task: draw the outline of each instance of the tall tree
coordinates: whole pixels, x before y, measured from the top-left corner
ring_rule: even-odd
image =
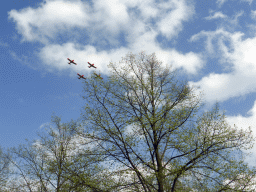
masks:
[[[92,191],[94,192],[103,191],[101,192],[108,191],[101,183],[110,183],[114,181],[105,176],[108,175],[105,168],[104,170],[100,164],[100,163],[104,161],[103,158],[104,157],[90,156],[90,153],[96,154],[98,150],[97,147],[90,145],[91,140],[86,140],[82,138],[77,136],[74,131],[78,129],[82,125],[79,125],[72,120],[72,122],[68,124],[60,124],[60,118],[56,116],[54,121],[58,128],[58,136],[52,131],[49,132],[52,137],[58,139],[54,141],[58,144],[57,148],[51,141],[48,137],[41,137],[41,145],[45,148],[51,148],[51,151],[55,151],[59,154],[59,158],[55,158],[55,160],[48,163],[50,166],[48,170],[56,174],[61,174],[63,179],[68,181],[61,190],[62,192],[64,188],[69,190],[80,191]],[[105,180],[105,182],[100,182],[101,180]]]
[[[238,131],[237,127],[232,128],[226,123],[224,114],[219,114],[218,104],[211,112],[207,112],[195,119],[196,113],[201,106],[201,98],[193,94],[193,89],[186,83],[179,85],[174,80],[176,70],[171,73],[168,67],[164,68],[161,62],[157,61],[154,54],[147,56],[142,52],[139,59],[135,61],[135,55],[130,54],[117,65],[110,63],[109,67],[112,69],[112,74],[107,81],[92,78],[85,82],[84,90],[86,94],[83,98],[88,102],[84,109],[83,120],[88,122],[89,127],[80,134],[84,137],[94,139],[102,150],[101,154],[106,159],[121,164],[123,168],[115,173],[121,176],[123,172],[130,170],[137,176],[136,181],[122,181],[116,189],[139,190],[147,192],[156,191],[160,192],[167,191],[178,191],[182,183],[195,190],[204,191],[243,190],[253,183],[252,178],[255,173],[255,166],[252,170],[242,160],[238,161],[229,154],[234,149],[238,150],[250,148],[253,140],[250,128],[245,131]],[[154,171],[149,177],[139,169],[139,166]],[[237,187],[231,185],[239,181],[247,181],[247,184]],[[242,173],[244,177],[236,177]],[[225,183],[228,179],[231,182]]]
[[[57,129],[50,128],[45,130],[48,132],[46,134],[38,133],[40,139],[36,141],[30,142],[26,145],[21,145],[17,148],[12,148],[8,151],[14,156],[10,160],[16,168],[16,181],[19,180],[19,182],[15,184],[11,181],[8,187],[10,191],[28,191],[32,192],[37,191],[45,191],[43,192],[52,191],[60,192],[71,191],[85,191],[102,192],[106,191],[104,187],[99,186],[100,181],[108,177],[105,177],[103,170],[99,164],[101,160],[100,158],[93,156],[93,157],[82,155],[87,151],[97,152],[89,145],[90,141],[86,146],[84,138],[77,138],[73,131],[75,126],[80,126],[72,120],[70,123],[64,124],[60,123],[61,119],[58,117],[53,117],[52,122],[56,123]],[[83,139],[83,146],[79,144],[81,139]],[[111,180],[106,180],[106,182],[114,182]]]

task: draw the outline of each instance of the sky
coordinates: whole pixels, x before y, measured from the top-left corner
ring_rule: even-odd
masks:
[[[72,0],[46,0],[22,1],[14,0],[5,2],[4,6],[0,6],[0,20],[2,28],[0,32],[0,53],[2,60],[0,64],[0,122],[1,126],[0,147],[13,147],[25,142],[26,138],[30,140],[38,138],[36,132],[42,130],[45,124],[50,123],[53,112],[62,118],[62,123],[80,118],[81,113],[80,109],[86,104],[81,96],[83,92],[83,80],[76,77],[78,72],[86,77],[94,71],[88,68],[87,62],[94,63],[97,67],[96,71],[105,79],[110,73],[107,65],[111,62],[117,63],[129,52],[136,54],[144,50],[148,55],[155,53],[158,60],[161,60],[166,67],[171,65],[180,72],[178,79],[182,80],[186,78],[191,86],[201,86],[197,91],[203,91],[206,105],[203,110],[211,110],[217,100],[220,106],[220,113],[224,110],[229,124],[245,129],[250,126],[256,137],[256,62],[255,58],[256,48],[256,2],[252,0],[226,0],[200,1],[170,0],[166,1],[144,0],[96,0],[92,1]],[[251,167],[256,165],[256,146],[250,150],[245,151],[253,154],[245,159]],[[67,58],[74,59],[78,65],[67,65]]]

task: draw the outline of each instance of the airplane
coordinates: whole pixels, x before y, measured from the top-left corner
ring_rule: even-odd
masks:
[[[87,66],[90,68],[91,67],[98,68],[93,65],[95,64],[92,64],[89,62],[87,63],[91,66]]]
[[[99,78],[103,79],[104,78],[100,77],[100,73],[99,75],[95,73],[93,74],[95,74],[97,78]]]
[[[78,65],[73,61],[75,60],[72,60],[68,58],[67,58],[69,61],[68,65],[69,64],[74,63],[72,64]]]
[[[79,76],[78,79],[82,78],[85,79],[87,79],[83,76],[85,75],[81,75],[78,73],[76,74]]]

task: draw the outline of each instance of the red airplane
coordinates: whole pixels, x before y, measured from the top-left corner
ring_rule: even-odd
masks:
[[[76,74],[79,76],[78,79],[82,78],[85,79],[87,79],[83,76],[85,75],[81,75],[78,73]]]
[[[90,68],[91,67],[98,68],[93,65],[95,64],[92,64],[89,62],[87,63],[91,66],[87,66]]]
[[[68,65],[69,64],[74,63],[72,64],[78,65],[73,61],[75,60],[72,60],[68,58],[67,58],[69,61]]]
[[[93,74],[95,74],[97,78],[99,78],[103,79],[104,78],[100,77],[100,73],[99,75],[95,73]]]

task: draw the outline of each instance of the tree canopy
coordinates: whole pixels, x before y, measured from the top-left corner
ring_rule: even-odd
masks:
[[[72,120],[70,123],[60,123],[61,118],[54,116],[56,117],[52,117],[52,122],[56,124],[56,128],[49,127],[49,129],[45,127],[46,133],[41,132],[37,133],[40,138],[39,140],[30,141],[26,144],[8,149],[9,153],[13,155],[8,157],[8,161],[13,165],[12,176],[8,178],[8,182],[6,181],[4,190],[5,192],[22,191],[29,191],[31,192],[38,191],[50,192],[54,191],[59,192],[81,191],[105,192],[105,188],[99,185],[102,181],[109,182],[113,182],[113,179],[107,180],[108,174],[104,173],[104,169],[98,164],[103,161],[102,157],[83,155],[87,152],[95,152],[96,150],[94,146],[89,146],[90,142],[78,137],[73,131],[75,126],[77,129],[80,125]]]
[[[253,139],[250,128],[246,131],[240,130],[236,127],[231,127],[225,120],[225,114],[220,114],[217,102],[212,111],[203,113],[195,120],[196,113],[203,105],[199,97],[193,94],[193,89],[186,83],[179,85],[174,79],[176,71],[171,72],[169,67],[163,67],[162,63],[156,60],[155,54],[147,56],[142,52],[139,59],[135,61],[135,55],[130,54],[118,64],[110,63],[109,67],[113,70],[107,81],[90,79],[85,82],[84,91],[87,104],[84,108],[83,121],[87,123],[87,131],[80,133],[85,137],[92,138],[99,143],[103,155],[122,166],[123,170],[130,171],[136,176],[136,180],[124,182],[128,190],[147,191],[177,191],[178,182],[183,182],[187,187],[201,191],[246,190],[253,183],[252,178],[255,173],[255,168],[251,170],[242,159],[238,161],[230,155],[231,151],[251,148]],[[153,172],[150,176],[140,170],[140,166]],[[246,182],[240,186],[236,184]]]

